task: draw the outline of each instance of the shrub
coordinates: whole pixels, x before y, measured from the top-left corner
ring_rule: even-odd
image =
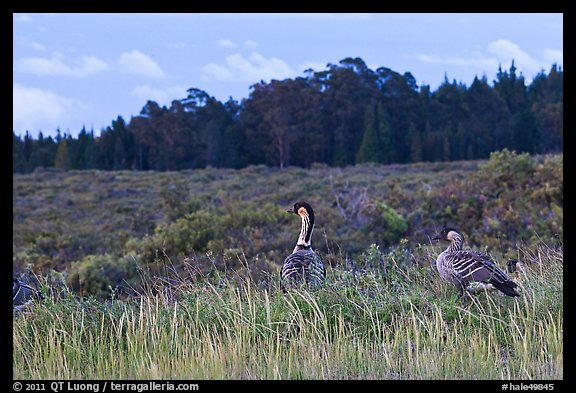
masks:
[[[138,271],[139,257],[133,254],[129,254],[122,257],[117,257],[110,254],[102,255],[90,255],[77,262],[72,264],[66,279],[67,284],[81,295],[90,294],[100,297],[105,297],[110,295],[111,291],[121,291],[127,286],[134,283],[138,277]]]
[[[370,218],[369,223],[364,226],[361,230],[363,234],[375,239],[384,246],[389,246],[398,242],[406,233],[408,226],[406,219],[395,210],[383,202],[377,202],[368,210],[367,214]]]

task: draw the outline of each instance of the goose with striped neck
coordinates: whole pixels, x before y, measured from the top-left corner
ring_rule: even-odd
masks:
[[[492,290],[496,289],[508,296],[515,297],[520,296],[516,289],[519,286],[507,276],[505,272],[498,267],[491,258],[481,252],[463,249],[464,237],[458,232],[454,228],[446,227],[431,240],[442,240],[451,242],[447,249],[438,255],[436,262],[436,267],[442,278],[457,288],[461,297],[464,290],[473,293],[479,292],[485,290]]]
[[[311,242],[311,238],[315,222],[314,212],[311,206],[305,202],[296,202],[293,207],[287,210],[288,213],[292,213],[301,217],[301,230],[296,244],[293,251],[285,260],[281,272],[280,288],[285,293],[288,287],[293,287],[299,283],[308,283],[312,289],[323,283],[326,276],[326,271],[321,257],[312,249]]]

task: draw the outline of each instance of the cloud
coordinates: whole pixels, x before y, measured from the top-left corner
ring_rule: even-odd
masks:
[[[466,58],[464,57],[447,57],[443,58],[438,56],[423,54],[421,54],[416,56],[417,59],[423,62],[430,64],[435,64],[442,65],[442,64],[455,66],[470,67],[482,69],[498,67],[498,62],[495,58],[486,57],[481,54],[478,54],[473,57]]]
[[[252,49],[254,49],[258,47],[259,46],[258,43],[252,40],[245,40],[242,44],[245,48]]]
[[[45,46],[40,43],[31,40],[25,37],[17,37],[16,40],[17,45],[18,45],[25,48],[29,48],[38,51],[45,51]]]
[[[154,101],[160,105],[169,105],[172,101],[176,99],[180,99],[186,96],[186,92],[187,88],[182,86],[173,86],[162,89],[153,88],[147,85],[140,85],[133,89],[131,94],[135,96],[144,101],[150,100]]]
[[[237,48],[241,46],[248,49],[254,49],[258,47],[258,43],[252,40],[245,40],[240,44],[237,43],[229,39],[223,39],[225,38],[221,39],[216,43],[221,47],[226,48],[233,49]]]
[[[298,67],[300,71],[307,71],[305,70],[311,69],[315,71],[322,71],[327,69],[327,64],[325,63],[313,61],[308,61]]]
[[[161,68],[153,59],[137,50],[133,50],[130,52],[125,52],[121,54],[118,60],[118,64],[126,71],[133,74],[158,79],[162,79],[167,77]]]
[[[35,88],[26,87],[18,84],[13,84],[13,130],[18,133],[28,130],[32,133],[41,129],[46,135],[79,114],[85,113],[89,108],[89,106],[75,99],[61,96],[46,90]]]
[[[221,39],[218,41],[218,45],[225,48],[237,48],[238,46],[237,44],[232,41],[228,39]]]
[[[289,20],[320,21],[365,21],[373,19],[373,14],[367,13],[239,13],[234,15],[235,18],[239,18],[259,20],[259,19],[272,20]]]
[[[444,61],[441,57],[432,55],[424,54],[420,54],[416,55],[416,57],[419,61],[430,64],[442,64]]]
[[[483,71],[495,71],[501,65],[508,65],[514,60],[516,67],[524,74],[534,75],[544,69],[548,69],[554,62],[561,64],[563,60],[563,50],[545,49],[540,57],[534,57],[523,50],[518,44],[506,39],[499,39],[491,42],[487,45],[485,51],[481,51],[467,57],[457,57],[451,56],[443,57],[435,55],[425,54],[420,54],[416,55],[416,59],[425,63],[439,65],[445,65],[476,68]]]
[[[16,22],[31,22],[32,20],[32,19],[29,15],[25,14],[22,14],[17,13],[13,14],[13,21]]]
[[[521,68],[531,73],[540,71],[542,67],[542,63],[532,58],[531,56],[521,49],[519,45],[511,41],[504,39],[499,39],[489,44],[487,48],[488,52],[489,52],[496,56],[500,63],[508,63],[514,60],[516,66]]]
[[[552,63],[563,64],[563,51],[561,50],[549,49],[545,49],[543,53],[543,55],[544,59]]]
[[[235,54],[225,57],[225,65],[211,63],[201,68],[205,76],[212,77],[218,80],[225,81],[256,82],[262,80],[283,79],[297,74],[282,60],[274,57],[268,58],[254,51],[247,59],[240,54]]]
[[[186,49],[190,46],[185,42],[175,42],[173,43],[169,43],[167,46],[172,49]]]
[[[32,57],[24,58],[18,61],[16,65],[16,70],[20,72],[33,74],[39,76],[53,76],[76,77],[84,77],[98,73],[109,69],[109,66],[103,61],[93,56],[85,56],[80,58],[74,66],[67,65],[59,55],[55,54],[52,58]]]

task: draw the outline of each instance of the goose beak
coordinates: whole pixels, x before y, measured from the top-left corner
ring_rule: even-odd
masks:
[[[293,207],[290,208],[286,211],[289,213],[294,213],[294,211]]]
[[[442,238],[443,237],[439,234],[435,236],[431,239],[434,240],[441,240]]]

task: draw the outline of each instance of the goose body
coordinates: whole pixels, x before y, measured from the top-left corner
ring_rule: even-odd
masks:
[[[281,278],[280,283],[281,289],[284,293],[288,287],[296,285],[300,283],[308,283],[312,289],[323,283],[326,276],[326,271],[322,259],[313,249],[311,245],[311,236],[314,228],[315,216],[312,208],[307,202],[298,202],[287,212],[296,214],[300,216],[302,223],[301,231],[296,245],[293,251],[285,260],[280,274]]]
[[[13,278],[13,313],[21,311],[32,303],[34,299],[43,299],[42,294],[37,290],[17,279]]]
[[[461,296],[464,290],[474,293],[480,291],[497,289],[508,296],[516,297],[520,295],[515,289],[519,286],[508,277],[504,271],[497,266],[491,258],[481,252],[463,249],[463,237],[457,231],[452,228],[445,228],[432,239],[449,241],[450,244],[447,249],[438,255],[436,262],[436,267],[440,275],[443,279],[459,289]]]

